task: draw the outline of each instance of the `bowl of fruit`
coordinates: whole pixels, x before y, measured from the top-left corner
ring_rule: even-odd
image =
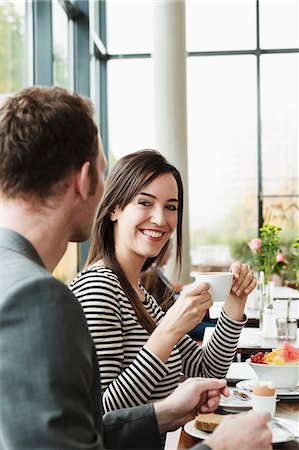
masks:
[[[264,353],[260,352],[254,355],[251,355],[246,361],[255,371],[259,380],[267,381],[271,382],[274,387],[279,388],[292,388],[298,385],[299,369],[299,349],[298,349],[286,342],[284,342],[282,346],[274,349],[270,352],[266,352]]]

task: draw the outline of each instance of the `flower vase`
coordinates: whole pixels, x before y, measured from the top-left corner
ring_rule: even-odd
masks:
[[[258,274],[257,281],[257,287],[256,285],[257,294],[259,301],[259,327],[260,331],[262,331],[263,313],[264,308],[266,303],[265,289],[264,282],[264,274],[261,270]]]
[[[257,285],[253,291],[248,295],[246,303],[246,308],[249,310],[259,310],[260,308],[260,292],[258,286],[258,282]],[[255,279],[258,281],[259,274],[256,272],[254,272]]]
[[[266,280],[263,271],[260,271],[258,275],[257,288],[259,299],[259,308],[260,312],[259,317],[259,327],[261,331],[263,327],[263,316],[266,305],[270,305],[269,304],[273,305],[274,293],[274,282],[269,280]]]

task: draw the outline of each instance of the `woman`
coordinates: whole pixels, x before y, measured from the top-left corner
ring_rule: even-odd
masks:
[[[223,310],[212,338],[204,349],[185,334],[201,321],[212,304],[207,283],[194,284],[187,292],[183,292],[170,309],[165,314],[153,298],[139,282],[140,275],[155,261],[159,264],[171,236],[176,229],[177,262],[180,266],[182,235],[183,189],[180,175],[175,167],[168,163],[160,153],[152,150],[145,150],[125,156],[117,162],[108,178],[104,195],[96,220],[86,268],[73,281],[70,287],[81,303],[96,347],[101,377],[103,405],[105,411],[128,407],[164,398],[173,391],[179,382],[181,371],[188,377],[197,376],[224,378],[235,354],[240,333],[246,321],[243,314],[247,296],[255,286],[255,280],[247,265],[235,262],[230,269],[234,274],[234,283],[231,293],[225,301]]]

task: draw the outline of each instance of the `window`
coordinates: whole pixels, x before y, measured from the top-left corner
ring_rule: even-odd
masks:
[[[53,42],[53,53],[54,51],[53,59],[54,81],[54,85],[63,86],[61,87],[70,88],[69,81],[69,62],[68,53],[69,55],[68,46],[68,18],[65,12],[61,6],[58,0],[52,0],[52,10]]]
[[[151,52],[152,48],[152,1],[148,0],[130,0],[132,1],[106,0],[107,8],[107,48],[109,54],[120,54],[143,53]]]
[[[26,3],[21,1],[6,1],[0,3],[0,92],[0,99],[6,95],[17,91],[28,85],[31,81],[30,77],[31,69],[30,65],[32,52],[31,51],[32,38],[28,28],[28,19],[26,15]],[[27,2],[28,10],[31,2]]]
[[[295,0],[281,0],[277,1],[271,0],[260,0],[259,4],[260,14],[260,45],[262,49],[268,49],[275,48],[279,49],[298,48],[299,44],[298,19],[299,15],[299,3]]]
[[[153,147],[153,118],[152,65],[150,59],[123,59],[125,60],[112,59],[108,65],[108,72],[109,84],[108,92],[109,108],[108,106],[109,118],[108,124],[109,130],[109,158],[112,162],[117,159],[128,153],[142,149]]]
[[[282,226],[282,239],[287,243],[298,234],[298,113],[299,3],[295,0],[185,0],[186,13],[188,139],[188,178],[191,255],[194,264],[226,265],[231,258],[240,257],[236,251],[247,245],[247,240],[256,236],[263,221]],[[104,144],[110,164],[123,155],[142,148],[154,147],[153,67],[151,57],[153,46],[153,2],[149,0],[91,0],[87,2],[20,0],[7,0],[0,4],[0,98],[33,83],[33,54],[34,56],[34,82],[40,84],[54,84],[70,88],[91,96],[96,106]],[[78,249],[74,245],[73,256],[78,254]],[[33,42],[31,28],[35,30]],[[32,5],[37,13],[32,15]],[[87,51],[89,31],[90,45]]]
[[[230,263],[230,255],[227,244],[232,244],[237,240],[241,241],[255,235],[257,226],[257,179],[256,146],[257,138],[256,115],[256,70],[254,56],[222,56],[188,59],[188,132],[189,213],[191,232],[192,259],[194,265],[225,265]]]
[[[298,2],[289,0],[202,0],[197,2],[186,0],[187,83],[188,127],[189,212],[192,262],[196,264],[227,265],[232,258],[241,257],[248,240],[257,235],[259,226],[265,221],[282,226],[282,238],[287,241],[297,236],[298,224],[298,63],[299,41]],[[116,158],[142,147],[149,147],[153,141],[152,118],[153,110],[150,60],[142,59],[152,48],[152,14],[147,2],[107,0],[107,13],[109,149]]]
[[[298,137],[299,59],[298,54],[288,53],[275,55],[263,55],[261,59],[262,125],[262,160],[264,195],[264,218],[266,222],[282,227],[281,236],[287,241],[298,235]]]
[[[186,0],[186,33],[187,49],[189,52],[196,51],[238,50],[251,49],[256,47],[256,20],[255,16],[256,8],[256,0],[200,0],[200,1]]]
[[[53,84],[62,87],[72,89],[73,72],[70,71],[70,66],[69,37],[69,23],[68,16],[58,0],[52,0],[52,13],[53,45]],[[73,276],[79,271],[79,244],[74,242],[69,242],[66,251],[53,273],[56,277],[65,282],[70,281]]]

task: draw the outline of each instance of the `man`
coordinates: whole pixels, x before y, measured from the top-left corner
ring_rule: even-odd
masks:
[[[160,448],[160,435],[178,427],[192,418],[196,411],[206,412],[217,408],[221,392],[227,395],[226,380],[187,380],[170,396],[161,402],[113,412],[101,417],[99,377],[94,347],[80,305],[66,286],[50,275],[64,253],[69,240],[79,242],[88,238],[103,189],[103,174],[106,164],[89,100],[60,88],[48,88],[35,86],[10,97],[0,109],[0,165],[1,221],[0,246],[1,253],[0,286],[0,449],[11,450],[134,448]],[[239,417],[239,426],[243,428],[247,422],[248,443],[254,431],[256,448],[270,448],[271,434],[266,425],[268,414]],[[225,424],[206,443],[214,450],[240,447],[241,439],[234,437],[234,425]],[[242,441],[247,436],[244,430]],[[205,447],[200,444],[198,450]]]

